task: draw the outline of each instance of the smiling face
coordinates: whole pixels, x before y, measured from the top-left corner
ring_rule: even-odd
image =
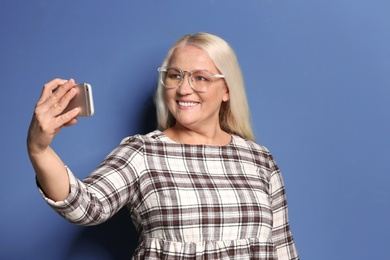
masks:
[[[187,73],[180,87],[174,88],[169,88],[165,89],[166,104],[170,112],[176,120],[175,128],[182,127],[193,130],[203,129],[203,131],[212,131],[220,129],[219,122],[219,112],[222,102],[229,100],[229,92],[224,80],[219,78],[215,78],[210,88],[205,92],[195,92],[189,84]],[[189,45],[185,45],[176,48],[170,60],[169,67],[175,67],[184,71],[203,70],[207,70],[215,74],[220,73],[208,55],[201,49],[197,47]]]

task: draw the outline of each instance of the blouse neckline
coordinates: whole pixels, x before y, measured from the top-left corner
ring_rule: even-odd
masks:
[[[234,143],[235,135],[230,133],[231,139],[227,144],[223,145],[219,145],[203,144],[188,144],[175,141],[170,138],[164,133],[160,130],[155,130],[155,132],[160,140],[165,141],[165,142],[179,145],[186,146],[193,146],[215,148],[222,148],[231,146]]]

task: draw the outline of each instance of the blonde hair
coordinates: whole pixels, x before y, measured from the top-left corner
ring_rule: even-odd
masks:
[[[195,34],[189,34],[184,36],[177,41],[169,51],[162,64],[163,68],[169,66],[172,55],[175,49],[180,46],[187,45],[198,47],[207,53],[216,67],[225,77],[225,81],[229,89],[230,100],[222,103],[219,115],[219,122],[222,129],[229,133],[238,135],[245,139],[254,141],[255,140],[250,120],[250,113],[245,91],[244,81],[238,61],[234,51],[226,41],[215,35],[202,32]],[[177,122],[167,108],[164,96],[164,86],[159,82],[155,97],[158,126],[163,130],[173,126]]]

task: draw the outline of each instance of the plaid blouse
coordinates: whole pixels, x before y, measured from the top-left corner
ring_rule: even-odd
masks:
[[[135,225],[140,235],[140,243],[134,254],[132,259],[298,259],[288,220],[285,190],[280,172],[272,156],[266,148],[232,134],[232,141],[225,146],[197,145],[190,145],[174,142],[160,131],[156,130],[146,135],[137,135],[124,139],[86,179],[80,181],[68,170],[71,186],[71,193],[65,201],[57,202],[45,198],[48,203],[60,214],[73,223],[81,225],[94,225],[104,222],[124,206],[127,205]]]

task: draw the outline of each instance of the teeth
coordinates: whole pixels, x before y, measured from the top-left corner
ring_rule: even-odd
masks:
[[[180,106],[188,107],[192,107],[197,105],[199,103],[193,102],[178,102]]]

